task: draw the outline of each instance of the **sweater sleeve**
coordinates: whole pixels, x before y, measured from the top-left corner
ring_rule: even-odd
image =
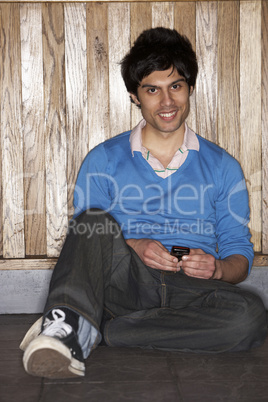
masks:
[[[110,192],[111,186],[114,185],[112,177],[108,173],[108,159],[103,145],[101,144],[91,151],[90,151],[84,160],[80,168],[77,179],[74,192],[74,199],[73,203],[74,207],[74,218],[89,208],[98,208],[108,212],[111,207],[112,200]]]
[[[218,254],[221,259],[225,258],[233,254],[239,254],[245,256],[249,262],[249,271],[250,271],[254,256],[252,243],[250,241],[251,236],[248,228],[249,216],[249,211],[248,194],[244,177],[242,170],[238,162],[227,153],[223,151],[222,163],[218,179],[220,184],[218,197],[216,203],[216,231],[218,246]]]

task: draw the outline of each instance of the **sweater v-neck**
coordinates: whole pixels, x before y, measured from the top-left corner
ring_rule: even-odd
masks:
[[[158,175],[152,167],[146,160],[140,152],[134,152],[134,158],[137,158],[137,163],[138,163],[142,164],[144,171],[148,172],[148,175],[150,175],[155,183],[159,183],[164,185],[166,183],[170,180],[170,176],[176,179],[183,174],[183,173],[190,163],[192,159],[194,154],[197,151],[189,150],[187,157],[184,163],[170,175],[166,177],[162,177]]]

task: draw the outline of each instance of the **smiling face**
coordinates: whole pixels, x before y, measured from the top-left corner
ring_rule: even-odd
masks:
[[[142,114],[147,123],[146,128],[147,133],[159,135],[166,137],[172,134],[178,134],[183,137],[185,129],[184,123],[189,113],[190,108],[189,99],[192,92],[193,88],[188,86],[184,77],[180,76],[176,69],[171,68],[164,71],[155,71],[149,75],[142,79],[138,88],[137,95],[131,94],[131,96],[134,102],[141,107]]]

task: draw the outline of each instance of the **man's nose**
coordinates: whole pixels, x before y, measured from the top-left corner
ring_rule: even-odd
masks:
[[[162,94],[161,101],[161,105],[164,106],[170,106],[174,104],[174,100],[171,93],[168,91],[163,91]]]

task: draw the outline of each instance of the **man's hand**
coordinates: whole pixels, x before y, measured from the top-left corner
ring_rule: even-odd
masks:
[[[227,257],[221,260],[215,259],[215,257],[209,254],[206,254],[203,250],[199,249],[191,249],[189,255],[183,256],[180,264],[184,272],[189,276],[204,279],[215,279],[222,280],[227,282],[236,284],[242,281],[247,277],[248,269],[248,262],[247,258],[243,256],[238,254],[234,254]]]
[[[214,277],[216,273],[216,260],[214,256],[207,254],[201,249],[191,249],[190,254],[182,257],[181,265],[183,270],[186,275],[198,278],[205,279],[215,279]],[[219,279],[221,278],[216,278]]]
[[[127,239],[126,241],[129,246],[133,248],[145,265],[155,269],[166,271],[172,271],[176,272],[180,270],[178,259],[175,257],[170,255],[169,251],[158,241],[144,238],[146,239]]]

